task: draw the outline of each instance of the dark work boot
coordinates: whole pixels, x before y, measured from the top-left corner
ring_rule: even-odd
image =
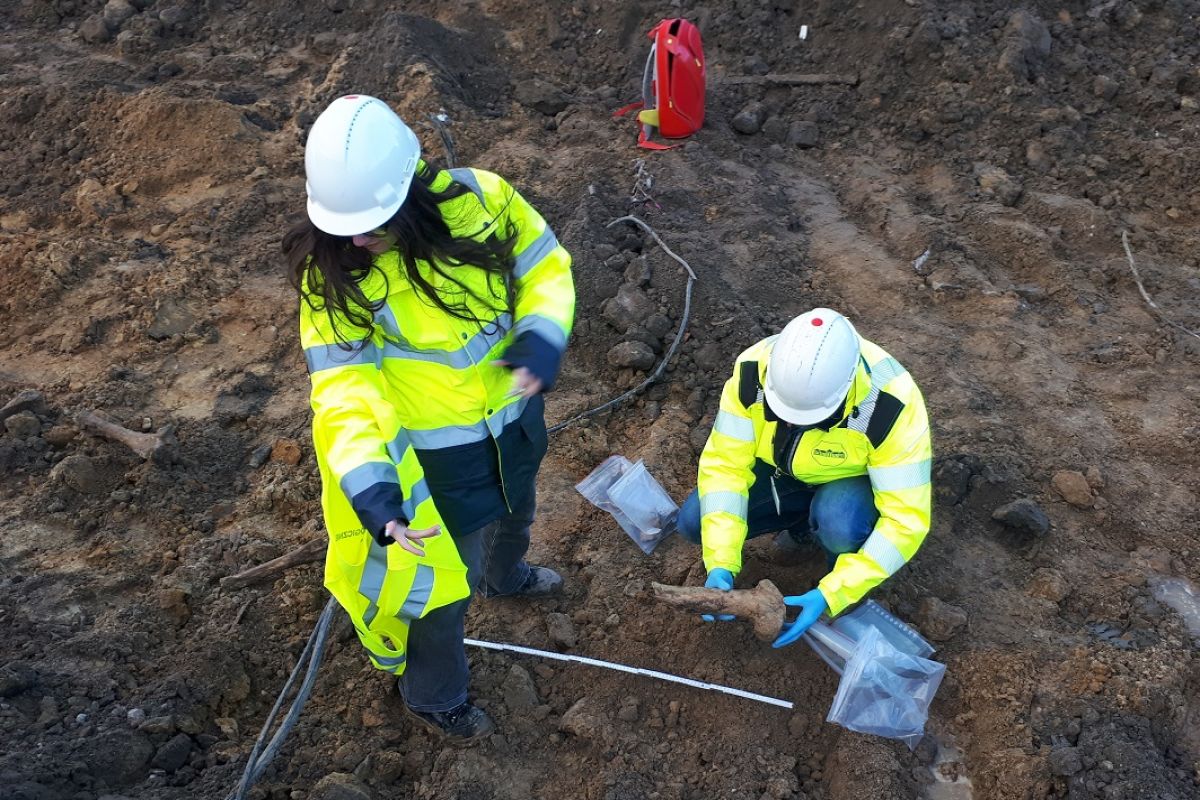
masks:
[[[477,743],[495,730],[495,725],[486,713],[468,702],[446,712],[422,712],[406,707],[409,714],[419,720],[429,729],[443,737],[449,745],[468,746]]]
[[[563,578],[555,571],[546,567],[530,565],[528,577],[522,587],[512,594],[530,597],[548,595],[559,591],[563,584]]]

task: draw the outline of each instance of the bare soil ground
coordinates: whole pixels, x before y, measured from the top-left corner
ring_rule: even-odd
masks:
[[[44,401],[3,421],[0,458],[0,795],[14,800],[222,798],[234,785],[259,727],[325,601],[318,564],[295,569],[273,584],[226,592],[218,578],[298,547],[320,513],[293,299],[283,277],[278,240],[303,209],[302,147],[306,128],[331,98],[356,91],[387,98],[418,130],[430,154],[444,153],[427,115],[446,111],[460,162],[502,172],[544,212],[575,257],[580,319],[548,416],[553,423],[632,386],[642,374],[610,365],[606,354],[621,341],[641,340],[661,353],[682,309],[682,271],[633,228],[604,224],[630,210],[643,216],[699,273],[691,331],[666,382],[610,416],[558,433],[543,471],[534,557],[564,570],[567,593],[538,603],[478,602],[469,620],[470,635],[550,648],[549,614],[567,614],[577,653],[671,671],[795,700],[794,713],[694,690],[500,654],[472,653],[476,693],[501,729],[475,751],[449,751],[405,720],[387,677],[371,669],[347,625],[340,626],[305,716],[254,798],[828,798],[964,797],[993,798],[1183,798],[1200,796],[1200,687],[1195,634],[1163,599],[1200,575],[1197,462],[1200,339],[1166,323],[1141,298],[1119,240],[1127,230],[1147,290],[1169,320],[1200,330],[1199,5],[1191,0],[995,3],[924,1],[603,3],[196,0],[0,0],[0,403],[33,388]],[[705,626],[648,599],[648,581],[699,581],[698,551],[673,540],[646,558],[572,486],[611,452],[643,459],[678,501],[684,498],[734,354],[813,305],[838,307],[914,372],[930,406],[937,457],[935,526],[922,551],[877,597],[936,640],[949,672],[917,751],[825,723],[836,677],[803,646],[771,651],[741,625]],[[648,28],[668,13],[697,21],[709,55],[708,125],[679,150],[650,156],[634,149],[632,124],[608,115],[637,94]],[[76,430],[75,415],[91,409],[138,431],[174,425],[180,458],[159,464]],[[807,590],[820,575],[817,553],[787,564],[763,541],[749,547],[745,581],[768,577],[789,594]],[[858,85],[776,87],[723,80],[772,72],[855,73]],[[646,157],[654,203],[630,203],[635,158]],[[994,511],[1023,497],[1037,508]]]

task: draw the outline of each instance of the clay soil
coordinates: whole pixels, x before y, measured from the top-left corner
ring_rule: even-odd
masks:
[[[218,580],[319,538],[318,480],[308,437],[307,381],[278,242],[304,209],[303,140],[314,117],[334,96],[361,91],[387,99],[416,127],[431,157],[447,156],[429,115],[445,112],[459,163],[503,173],[544,213],[574,256],[579,319],[559,389],[548,398],[550,423],[606,400],[645,377],[608,353],[636,340],[662,356],[683,310],[683,271],[631,225],[605,226],[626,212],[643,216],[698,273],[689,332],[665,380],[633,403],[554,435],[541,479],[532,557],[565,573],[566,593],[550,600],[476,602],[468,635],[572,652],[719,682],[796,702],[793,711],[614,673],[473,649],[474,692],[499,731],[475,750],[450,750],[405,718],[391,681],[370,667],[346,622],[339,621],[312,698],[288,743],[250,796],[275,800],[418,798],[828,798],[1184,798],[1200,796],[1200,684],[1194,635],[1165,597],[1200,578],[1197,460],[1200,339],[1172,324],[1200,330],[1199,6],[1190,0],[970,3],[951,0],[667,3],[187,0],[0,0],[0,404],[30,389],[42,400],[5,420],[0,444],[0,796],[14,800],[222,798],[234,787],[259,729],[326,600],[316,562],[249,589],[223,590]],[[837,677],[803,645],[772,651],[741,624],[707,625],[650,599],[649,582],[701,583],[698,550],[671,539],[648,558],[572,487],[610,453],[643,459],[676,500],[684,499],[735,354],[818,304],[841,309],[912,371],[928,399],[936,449],[934,527],[918,557],[874,596],[933,639],[948,670],[920,748],[848,732],[824,721]],[[710,63],[705,129],[670,153],[638,151],[632,123],[609,113],[637,96],[650,25],[679,14],[701,26]],[[787,558],[762,540],[748,546],[743,582],[769,578],[792,595],[811,589],[823,564],[813,548]],[[137,431],[174,426],[178,458],[153,461],[76,428],[79,412],[94,411]],[[780,86],[728,79],[772,73],[853,74],[855,85]],[[1125,230],[1155,312],[1141,296],[1120,242]],[[653,183],[631,200],[639,157]]]

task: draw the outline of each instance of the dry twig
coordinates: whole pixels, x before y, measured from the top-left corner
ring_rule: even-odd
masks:
[[[312,538],[299,547],[279,557],[231,576],[226,576],[220,580],[220,586],[225,589],[235,590],[256,582],[271,579],[278,576],[288,569],[317,560],[324,554],[327,543],[326,537]]]
[[[1127,231],[1122,231],[1121,236],[1123,246],[1136,284],[1143,299],[1161,321],[1187,334],[1200,339],[1200,334],[1168,318],[1147,292],[1135,263],[1134,257],[1129,243]]]

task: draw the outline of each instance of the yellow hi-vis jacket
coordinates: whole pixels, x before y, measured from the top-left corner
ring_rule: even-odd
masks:
[[[375,257],[374,268],[359,284],[368,300],[382,304],[372,315],[377,329],[369,339],[339,319],[338,328],[353,346],[340,347],[325,309],[301,300],[300,334],[312,382],[314,438],[323,442],[329,480],[348,497],[363,526],[382,543],[382,529],[391,518],[405,518],[400,505],[408,495],[397,480],[397,433],[402,429],[418,454],[428,486],[448,527],[455,535],[466,534],[497,518],[520,501],[508,491],[511,486],[531,486],[546,445],[541,399],[511,396],[511,370],[493,363],[498,359],[529,368],[548,388],[554,383],[573,320],[575,298],[569,256],[540,215],[501,177],[479,169],[454,169],[436,174],[432,189],[445,190],[453,180],[470,190],[441,204],[442,217],[454,235],[479,240],[515,233],[512,315],[504,306],[504,278],[469,265],[441,267],[472,291],[474,297],[421,261],[417,266],[421,274],[448,303],[465,302],[485,325],[449,316],[409,282],[395,249]]]
[[[397,546],[384,547],[360,523],[352,506],[332,475],[327,457],[330,449],[327,433],[314,427],[314,440],[322,481],[322,505],[330,539],[325,566],[325,586],[347,612],[375,667],[396,675],[402,674],[406,665],[405,651],[409,624],[433,610],[469,596],[465,566],[448,531],[423,540],[425,555],[420,558]],[[396,476],[405,496],[403,513],[414,529],[426,529],[442,523],[427,489],[415,453],[404,440],[403,431],[394,431]]]
[[[724,568],[736,575],[742,566],[741,551],[746,537],[749,490],[754,481],[753,467],[758,458],[812,487],[842,478],[869,475],[880,519],[858,553],[840,554],[833,569],[818,584],[833,616],[860,600],[872,589],[894,573],[915,554],[931,526],[931,448],[928,419],[922,395],[908,372],[882,348],[860,337],[861,359],[850,394],[849,415],[830,430],[808,429],[790,452],[778,457],[777,430],[786,438],[786,428],[766,418],[762,389],[768,360],[777,336],[769,336],[739,355],[734,375],[724,386],[715,423],[699,462],[698,478],[704,563],[707,569]]]

